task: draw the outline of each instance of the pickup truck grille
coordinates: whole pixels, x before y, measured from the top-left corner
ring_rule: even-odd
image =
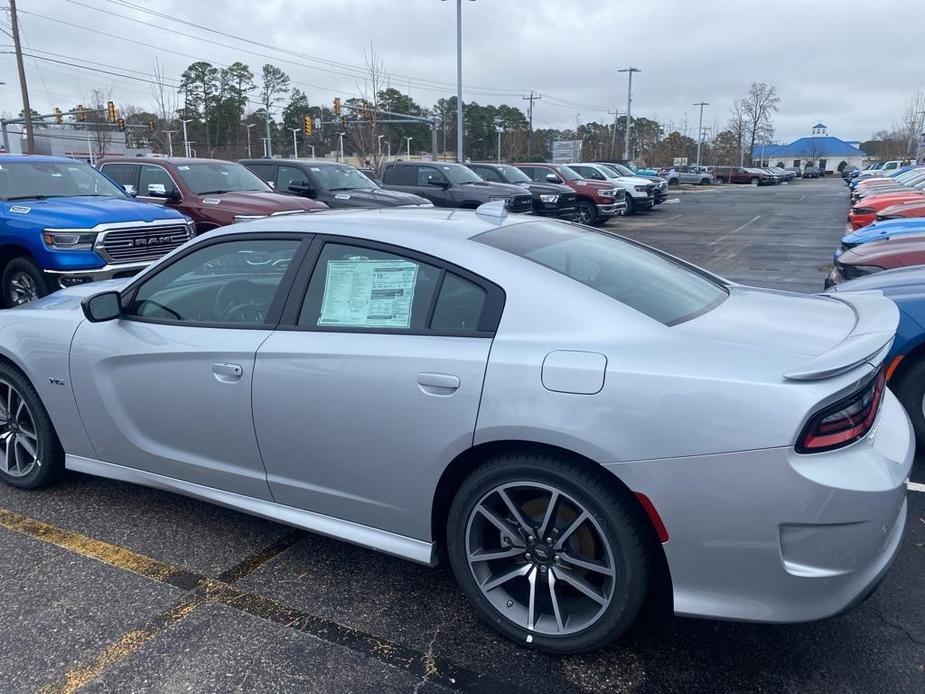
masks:
[[[514,195],[509,198],[506,206],[509,212],[522,213],[531,212],[533,208],[532,195],[528,194],[524,195]]]
[[[120,228],[105,232],[97,243],[97,249],[108,263],[115,264],[150,261],[155,260],[185,243],[190,237],[189,228],[183,224],[169,226]]]

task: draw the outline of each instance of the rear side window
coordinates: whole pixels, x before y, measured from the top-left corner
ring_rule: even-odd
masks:
[[[486,303],[487,293],[483,288],[452,273],[446,273],[436,303],[431,324],[431,330],[446,332],[469,332],[477,330],[479,321]]]
[[[503,227],[477,235],[474,240],[535,262],[584,284],[666,325],[674,325],[707,312],[722,302],[728,294],[724,287],[704,274],[660,254],[609,234],[580,226],[550,221],[537,221]]]

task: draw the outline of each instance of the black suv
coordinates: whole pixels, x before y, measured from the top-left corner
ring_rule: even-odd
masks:
[[[387,166],[383,174],[383,187],[389,190],[415,194],[426,198],[438,207],[461,208],[473,209],[486,202],[504,199],[509,212],[528,213],[533,211],[532,195],[525,188],[508,184],[486,182],[465,165],[446,162],[395,162]]]
[[[504,183],[524,187],[531,193],[533,200],[533,212],[536,215],[572,220],[577,216],[576,194],[572,189],[564,185],[534,181],[517,168],[509,165],[490,163],[469,163],[468,167],[486,181],[492,183]]]
[[[375,208],[405,206],[432,206],[428,200],[416,195],[385,190],[355,167],[347,164],[312,160],[288,160],[246,159],[239,162],[280,193],[290,193],[324,202],[331,208]]]

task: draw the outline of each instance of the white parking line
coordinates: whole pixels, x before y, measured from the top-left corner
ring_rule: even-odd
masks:
[[[919,492],[925,492],[925,484],[909,481],[907,483],[907,488],[912,491]]]
[[[761,215],[756,215],[755,217],[728,233],[721,236],[717,238],[708,245],[709,247],[713,247],[724,241],[731,236],[736,233],[742,230],[756,221],[761,218]]]
[[[670,221],[671,220],[677,219],[683,216],[683,214],[679,214],[669,217]]]

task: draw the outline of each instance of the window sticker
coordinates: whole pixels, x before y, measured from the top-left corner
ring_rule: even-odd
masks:
[[[203,198],[202,200],[202,204],[209,205],[217,205],[221,203],[220,199],[214,198]]]
[[[11,213],[23,214],[27,214],[31,212],[31,207],[21,206],[13,206],[9,208]]]
[[[392,260],[351,259],[347,260],[328,261],[321,313],[317,326],[337,326],[378,328],[409,328],[413,298],[419,265],[410,261]]]
[[[337,199],[344,200],[348,200],[352,197],[348,194],[338,193],[334,195],[335,199]]]
[[[178,166],[177,169],[182,171],[186,171],[190,170],[190,167],[187,165],[180,165],[182,166]]]

